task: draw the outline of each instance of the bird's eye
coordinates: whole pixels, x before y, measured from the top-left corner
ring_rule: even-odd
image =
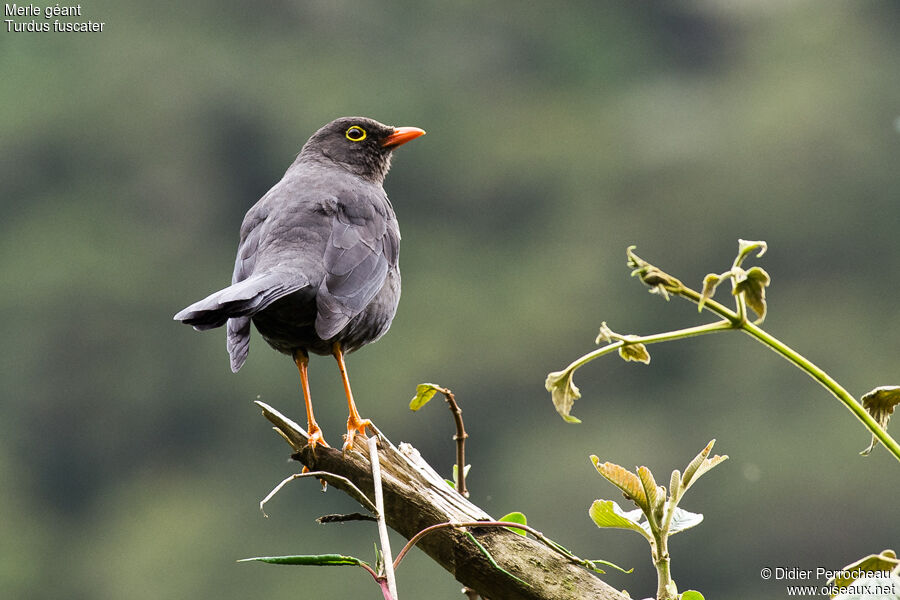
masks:
[[[345,134],[347,138],[351,141],[355,142],[359,142],[365,139],[367,134],[365,130],[358,126],[354,125],[347,129]]]

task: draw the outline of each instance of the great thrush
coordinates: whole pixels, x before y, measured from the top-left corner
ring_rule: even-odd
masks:
[[[251,320],[269,346],[292,357],[299,371],[308,420],[309,443],[327,445],[313,414],[308,379],[309,353],[334,356],[340,369],[349,409],[344,449],[352,447],[355,435],[363,435],[371,422],[357,414],[343,356],[379,338],[389,329],[398,305],[401,284],[398,260],[400,234],[394,210],[382,186],[395,148],[426,133],[415,127],[392,127],[364,117],[344,117],[328,123],[311,136],[280,181],[248,211],[243,221],[231,285],[181,310],[174,318],[201,331],[227,325],[227,345],[232,371],[238,372],[248,356]]]

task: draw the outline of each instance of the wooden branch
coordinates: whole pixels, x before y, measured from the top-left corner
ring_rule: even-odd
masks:
[[[458,528],[443,528],[423,537],[418,544],[420,548],[464,585],[493,600],[627,600],[626,596],[616,591],[593,574],[544,544],[505,529],[472,527],[465,530]],[[420,456],[417,450],[407,443],[397,448],[379,433],[379,453],[387,525],[408,539],[427,527],[448,522],[491,521],[492,517],[451,488]],[[292,457],[314,471],[325,471],[345,478],[370,497],[374,497],[371,466],[366,455],[365,441],[358,438],[353,450],[344,455],[340,450],[318,446],[313,452],[306,444],[306,432],[298,425],[265,403],[257,401],[267,419],[294,450]],[[492,565],[481,549],[466,535],[469,531],[506,573]],[[347,491],[347,486],[335,477],[333,486]]]

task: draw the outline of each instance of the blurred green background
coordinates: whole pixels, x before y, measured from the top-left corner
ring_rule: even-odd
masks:
[[[691,490],[682,507],[705,514],[705,523],[671,541],[673,575],[681,589],[698,588],[712,598],[785,597],[784,582],[760,580],[760,567],[838,568],[865,554],[900,545],[899,466],[883,449],[862,459],[869,435],[834,398],[776,356],[736,333],[653,347],[652,367],[601,359],[578,372],[580,426],[558,418],[543,387],[545,376],[590,349],[602,319],[618,332],[648,333],[702,322],[687,302],[664,303],[628,276],[623,253],[632,242],[640,255],[692,284],[729,267],[739,238],[768,240],[770,251],[760,262],[773,278],[767,327],[858,393],[899,380],[900,138],[900,3],[870,1],[603,3],[273,1],[155,2],[88,0],[81,19],[106,22],[102,34],[0,33],[0,340],[0,596],[19,599],[293,598],[304,588],[321,600],[380,597],[364,571],[235,564],[237,558],[266,554],[339,552],[371,559],[375,528],[367,524],[315,525],[318,514],[357,510],[342,494],[300,481],[280,492],[262,518],[256,503],[297,466],[251,402],[259,397],[303,422],[295,367],[255,337],[249,362],[237,376],[229,372],[222,331],[199,334],[170,320],[175,311],[228,283],[242,214],[278,179],[311,132],[334,117],[356,114],[426,129],[429,135],[398,151],[386,185],[401,222],[404,292],[397,318],[385,339],[349,357],[349,370],[361,409],[396,442],[409,441],[447,475],[454,459],[452,418],[438,401],[415,415],[406,408],[417,383],[430,380],[454,389],[469,428],[472,500],[496,516],[521,509],[534,526],[582,556],[608,559],[635,571],[606,579],[640,599],[656,590],[646,542],[627,531],[598,531],[586,515],[591,500],[621,496],[594,471],[587,456],[651,468],[664,480],[712,439],[732,458]],[[316,414],[333,445],[342,433],[346,407],[334,361],[319,357],[311,363]],[[404,598],[460,599],[459,583],[416,551],[397,574]]]

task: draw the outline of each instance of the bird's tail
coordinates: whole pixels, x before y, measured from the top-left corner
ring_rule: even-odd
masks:
[[[308,285],[308,280],[301,275],[288,275],[277,272],[269,272],[257,274],[217,292],[187,307],[175,315],[174,319],[192,326],[199,331],[220,327],[231,318],[250,317],[262,310],[278,299]]]

